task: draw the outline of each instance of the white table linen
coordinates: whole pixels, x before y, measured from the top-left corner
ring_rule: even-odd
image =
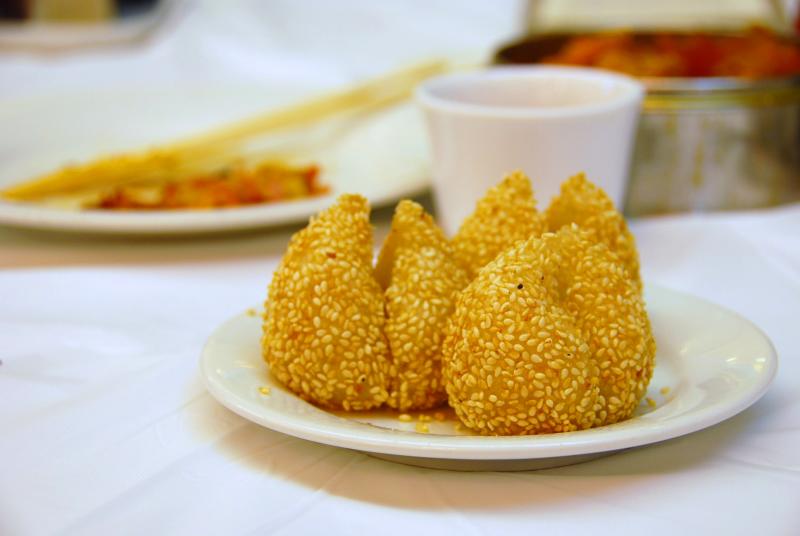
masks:
[[[662,218],[634,222],[646,280],[695,294],[734,309],[759,325],[773,341],[781,358],[777,379],[768,394],[752,408],[722,424],[682,438],[580,465],[531,473],[453,473],[396,465],[358,453],[297,440],[259,427],[222,408],[205,392],[196,363],[205,338],[225,319],[260,303],[289,231],[258,233],[197,241],[153,240],[121,244],[109,239],[65,239],[42,233],[1,231],[0,276],[0,401],[0,534],[74,533],[277,534],[351,534],[361,529],[396,534],[462,531],[467,534],[530,533],[538,529],[564,534],[592,531],[602,534],[746,533],[793,534],[800,526],[800,374],[797,346],[800,288],[800,205],[757,213]],[[381,210],[377,220],[384,233],[389,214]]]

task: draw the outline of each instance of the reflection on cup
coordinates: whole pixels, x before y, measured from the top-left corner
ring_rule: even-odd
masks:
[[[537,66],[533,67],[504,67],[437,77],[424,82],[417,91],[417,99],[425,111],[432,148],[434,192],[439,222],[447,233],[454,233],[462,221],[474,208],[476,201],[508,172],[519,169],[531,177],[540,208],[544,208],[566,178],[584,170],[589,179],[603,188],[620,208],[623,204],[634,131],[644,90],[639,82],[626,76],[595,69],[566,67]]]

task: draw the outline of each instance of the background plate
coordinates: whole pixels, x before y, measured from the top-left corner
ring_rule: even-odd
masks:
[[[680,436],[718,423],[744,410],[764,394],[776,371],[777,358],[769,340],[749,321],[725,309],[697,298],[650,285],[647,290],[648,309],[658,347],[657,364],[647,395],[657,402],[657,408],[650,411],[645,403],[639,415],[625,422],[584,431],[536,436],[495,437],[474,436],[456,429],[456,418],[448,412],[443,421],[429,421],[430,433],[415,433],[416,422],[400,422],[395,412],[385,411],[362,413],[328,412],[305,402],[286,390],[269,375],[260,355],[261,318],[242,314],[222,325],[209,339],[202,355],[201,366],[209,390],[222,404],[247,419],[277,431],[316,442],[359,450],[400,462],[430,467],[465,470],[526,470],[576,463],[624,449],[640,446]],[[269,394],[264,394],[258,389],[269,386]],[[670,388],[666,396],[661,393],[662,387]]]
[[[219,231],[300,222],[331,204],[338,193],[359,192],[377,206],[420,193],[428,187],[427,139],[421,116],[413,104],[409,103],[365,115],[348,115],[307,128],[265,138],[249,149],[257,153],[289,153],[301,163],[321,164],[321,182],[331,185],[331,194],[314,199],[218,210],[129,212],[83,211],[0,201],[0,223],[37,228],[104,233],[170,234]],[[0,124],[15,136],[6,136],[0,147],[0,187],[22,181],[70,163],[87,161],[100,156],[144,148],[195,133],[310,96],[313,92],[301,87],[231,87],[214,88],[145,89],[23,98],[0,103]]]

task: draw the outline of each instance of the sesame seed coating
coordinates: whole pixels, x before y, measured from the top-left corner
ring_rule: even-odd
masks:
[[[600,368],[600,386],[599,409],[595,425],[611,424],[630,418],[645,393],[654,369],[656,348],[644,301],[636,281],[632,281],[622,259],[602,242],[596,244],[594,232],[581,230],[574,224],[559,231],[563,238],[559,247],[566,259],[572,259],[568,266],[570,285],[563,297],[567,309],[574,312],[583,338],[588,345],[595,364]]]
[[[452,240],[453,249],[457,261],[468,270],[471,279],[484,266],[502,252],[508,249],[520,240],[524,240],[534,234],[540,235],[546,228],[543,215],[537,212],[535,200],[530,181],[524,173],[517,171],[510,174],[494,187],[488,190],[484,197],[478,201],[475,211],[465,219]]]
[[[392,361],[392,372],[387,405],[401,411],[432,408],[445,402],[447,398],[441,376],[441,346],[447,321],[454,309],[456,296],[469,282],[465,270],[456,263],[449,243],[430,215],[417,203],[405,200],[398,203],[390,232],[380,252],[376,269],[376,277],[385,289],[386,334]]]
[[[639,260],[633,235],[629,232],[625,219],[616,209],[613,202],[603,190],[586,179],[585,174],[581,173],[570,178],[561,185],[560,194],[554,198],[545,212],[548,230],[554,232],[567,225],[576,223],[583,229],[591,233],[596,241],[601,241],[617,254],[629,273],[640,292],[642,288],[639,266]]]
[[[293,236],[269,286],[263,322],[262,353],[273,374],[294,393],[321,406],[349,410],[360,410],[378,407],[386,400],[390,364],[384,332],[384,294],[374,277],[372,266],[372,232],[367,201],[359,195],[342,195],[332,207],[312,218],[308,226]]]
[[[465,426],[483,435],[518,435],[580,430],[629,418],[642,396],[652,373],[655,347],[641,296],[617,257],[605,244],[596,242],[591,234],[573,225],[519,243],[483,268],[460,296],[448,327],[443,349],[443,370],[449,402]]]

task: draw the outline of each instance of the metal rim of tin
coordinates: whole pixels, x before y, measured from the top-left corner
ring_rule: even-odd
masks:
[[[800,76],[792,77],[754,80],[717,77],[695,78],[639,78],[647,90],[643,108],[649,110],[675,110],[721,108],[762,107],[788,105],[800,103]]]

